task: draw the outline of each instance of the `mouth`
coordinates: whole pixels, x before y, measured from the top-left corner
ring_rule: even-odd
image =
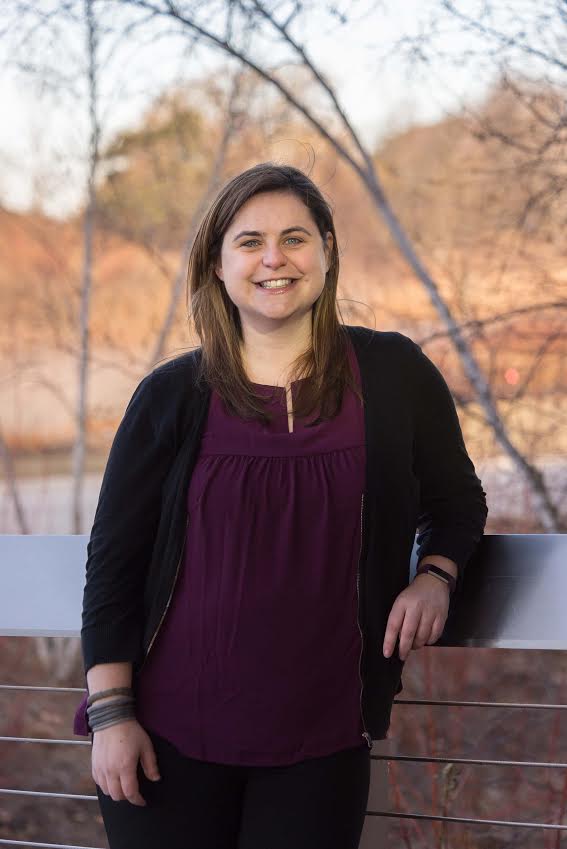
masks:
[[[278,278],[267,280],[254,284],[259,288],[267,292],[276,294],[293,288],[297,281],[295,278]]]

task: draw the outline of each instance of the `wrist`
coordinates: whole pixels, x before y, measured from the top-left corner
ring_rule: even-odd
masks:
[[[88,724],[93,733],[111,726],[128,720],[135,719],[135,698],[131,687],[113,687],[90,694],[88,698],[86,711],[88,719]]]
[[[413,582],[415,582],[419,579],[424,579],[433,585],[438,585],[445,584],[444,585],[450,593],[450,589],[448,583],[444,581],[440,581],[436,576],[431,573],[427,572],[422,572],[414,576]]]
[[[418,561],[417,567],[418,571],[421,566],[430,565],[435,565],[446,571],[454,577],[457,578],[459,571],[458,564],[453,560],[442,555],[432,554],[426,554],[422,559]]]
[[[456,577],[450,572],[432,563],[421,563],[417,568],[415,578],[416,578],[422,575],[427,575],[440,583],[444,583],[448,590],[450,595],[452,595],[456,587]]]

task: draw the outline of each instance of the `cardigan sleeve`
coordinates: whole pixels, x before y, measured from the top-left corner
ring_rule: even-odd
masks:
[[[486,495],[465,446],[455,404],[450,391],[440,371],[414,342],[415,358],[414,387],[415,407],[414,469],[420,485],[420,500],[418,524],[417,549],[418,562],[427,555],[443,555],[456,562],[459,569],[459,584],[465,566],[483,535],[487,516]]]
[[[145,575],[150,560],[160,513],[161,489],[171,461],[171,447],[154,424],[152,386],[154,377],[153,373],[143,379],[134,392],[114,438],[105,470],[87,550],[86,577],[83,600],[81,637],[85,672],[98,663],[135,661],[141,645],[143,621],[143,596]]]

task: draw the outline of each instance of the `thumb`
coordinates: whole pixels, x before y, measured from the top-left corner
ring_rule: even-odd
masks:
[[[156,781],[161,779],[158,767],[155,752],[150,741],[148,741],[141,751],[140,759],[141,765],[146,776],[149,780]]]

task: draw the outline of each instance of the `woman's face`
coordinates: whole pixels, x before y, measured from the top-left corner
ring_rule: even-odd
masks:
[[[264,192],[254,196],[241,207],[224,236],[219,259],[214,269],[224,284],[228,295],[239,311],[242,324],[264,329],[299,319],[307,315],[324,288],[326,271],[329,267],[333,237],[329,231],[324,242],[309,210],[293,192]]]

